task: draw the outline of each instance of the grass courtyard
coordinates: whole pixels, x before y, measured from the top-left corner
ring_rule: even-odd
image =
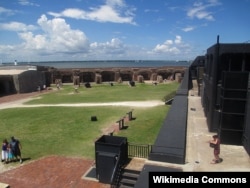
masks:
[[[116,123],[118,119],[126,115],[132,108],[128,106],[106,106],[84,107],[62,107],[46,106],[48,107],[14,108],[0,110],[0,128],[1,126],[0,138],[9,140],[13,135],[21,141],[23,147],[22,152],[23,158],[29,158],[33,160],[50,155],[56,155],[76,157],[82,157],[94,159],[95,153],[94,148],[95,140],[104,134],[107,129]],[[63,104],[118,102],[127,101],[145,101],[158,100],[163,101],[168,97],[172,98],[180,83],[174,82],[155,85],[148,83],[136,83],[135,87],[130,87],[125,83],[114,83],[114,87],[107,83],[97,84],[91,84],[91,88],[86,88],[82,86],[78,88],[78,92],[75,92],[75,88],[71,84],[65,85],[59,90],[52,84],[53,92],[44,92],[38,97],[33,98],[31,101],[27,102],[28,105],[33,104]],[[163,105],[152,107],[133,107],[133,114],[134,120],[126,123],[127,128],[116,133],[114,135],[127,137],[129,143],[144,144],[153,144],[169,109],[169,105]],[[91,121],[91,116],[96,116],[98,121]]]

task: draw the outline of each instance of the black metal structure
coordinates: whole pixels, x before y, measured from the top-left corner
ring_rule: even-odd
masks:
[[[187,70],[182,81],[181,85],[177,91],[176,96],[175,96],[171,107],[163,123],[162,127],[152,148],[149,158],[150,160],[166,162],[172,163],[183,164],[185,163],[186,149],[186,136],[188,104],[188,98],[187,98],[190,87],[192,87],[189,70]]]
[[[102,135],[95,143],[95,150],[96,170],[96,176],[99,181],[99,182],[106,183],[111,183],[111,178],[114,170],[117,165],[118,159],[120,164],[123,165],[127,162],[128,158],[128,147],[127,138],[125,137]]]
[[[246,123],[247,118],[249,115],[249,110],[247,110],[246,105],[249,100],[247,96],[249,85],[250,59],[250,43],[222,44],[219,43],[219,36],[216,44],[207,49],[204,69],[202,102],[207,121],[209,132],[217,132],[221,138],[223,144],[242,145],[243,137],[244,134],[244,143],[249,143],[249,133],[244,133],[244,131],[249,130],[250,123]]]
[[[247,96],[246,113],[247,115],[245,119],[245,124],[246,126],[244,127],[243,136],[242,140],[244,148],[245,148],[249,156],[250,154],[250,114],[249,116],[250,112],[250,78],[249,76],[248,87]]]
[[[219,121],[220,119],[219,128],[219,132],[221,139],[223,143],[237,145],[242,145],[242,138],[245,125],[245,117],[247,116],[246,112],[247,96],[247,91],[249,72],[234,72],[222,72],[222,82],[220,90],[220,112]],[[234,81],[237,80],[237,82]]]

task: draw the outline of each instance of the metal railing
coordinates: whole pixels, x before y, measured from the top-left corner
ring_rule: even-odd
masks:
[[[149,158],[148,157],[151,151],[152,147],[152,145],[144,145],[140,144],[128,143],[128,156],[131,157],[145,158]]]
[[[119,185],[120,178],[121,174],[122,168],[120,157],[120,152],[117,156],[117,160],[114,168],[113,171],[111,178],[111,188],[117,188]]]

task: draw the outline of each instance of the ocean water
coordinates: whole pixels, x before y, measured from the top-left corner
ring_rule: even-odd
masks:
[[[26,64],[32,65],[47,66],[57,68],[107,68],[126,67],[155,67],[172,66],[176,66],[189,67],[191,63],[192,62],[186,61],[158,61],[154,60],[152,61],[146,60],[148,61],[143,60],[133,61],[129,60],[126,60],[122,61],[54,61],[34,62],[28,62],[30,63],[24,62],[19,62],[18,65],[28,65]]]

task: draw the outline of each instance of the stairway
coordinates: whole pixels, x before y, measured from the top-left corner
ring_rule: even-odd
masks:
[[[137,180],[139,176],[140,172],[140,171],[129,169],[125,169],[127,168],[123,169],[123,171],[121,177],[120,184],[119,188],[132,188],[134,187]]]

